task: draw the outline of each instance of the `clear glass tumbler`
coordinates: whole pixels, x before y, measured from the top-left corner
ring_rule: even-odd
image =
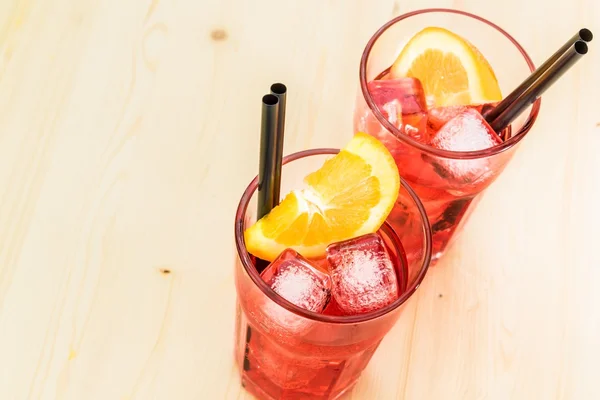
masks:
[[[511,35],[495,24],[475,15],[460,11],[445,9],[424,9],[398,16],[381,27],[367,43],[360,64],[360,83],[354,115],[354,132],[367,132],[382,141],[394,156],[401,175],[413,188],[423,203],[431,224],[433,239],[433,249],[432,264],[438,260],[462,228],[474,206],[479,194],[497,178],[515,153],[519,143],[531,129],[540,109],[539,99],[519,116],[509,127],[511,134],[510,138],[499,145],[483,150],[463,152],[440,150],[418,141],[403,133],[383,115],[376,105],[368,87],[370,81],[384,77],[405,44],[413,35],[427,27],[435,26],[447,29],[465,38],[481,51],[494,70],[503,94],[508,94],[534,71],[534,64],[523,48]],[[394,228],[405,224],[407,213],[399,203],[387,220]]]
[[[396,226],[396,232],[386,222],[379,231],[396,263],[396,270],[401,283],[401,295],[395,302],[379,310],[354,316],[339,316],[319,314],[302,309],[280,297],[265,284],[255,266],[255,260],[246,250],[243,233],[246,227],[256,221],[257,181],[256,177],[246,189],[240,201],[235,218],[235,240],[237,251],[235,266],[235,278],[237,297],[235,340],[235,359],[240,369],[242,384],[249,392],[262,399],[335,399],[350,389],[356,382],[383,338],[400,317],[402,306],[416,290],[425,276],[431,257],[431,232],[424,208],[413,190],[403,180],[398,202],[411,216],[403,226]],[[340,151],[334,149],[314,149],[293,154],[284,158],[281,193],[303,186],[303,177],[320,167],[325,160]]]

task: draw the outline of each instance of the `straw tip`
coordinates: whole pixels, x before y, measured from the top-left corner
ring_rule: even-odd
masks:
[[[579,34],[580,38],[586,42],[590,42],[593,38],[593,34],[590,30],[586,28],[582,28],[579,32]]]
[[[263,104],[270,106],[273,106],[277,104],[279,100],[278,97],[272,94],[267,94],[263,96],[262,100]]]
[[[279,82],[271,85],[271,92],[276,95],[282,95],[286,93],[287,92],[287,88],[283,83],[279,83]]]
[[[583,41],[577,41],[575,44],[575,49],[578,54],[583,55],[587,53],[588,52],[588,48],[587,44]]]

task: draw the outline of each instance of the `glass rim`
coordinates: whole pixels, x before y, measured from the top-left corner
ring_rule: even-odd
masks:
[[[392,26],[401,21],[410,17],[430,13],[448,13],[455,14],[470,18],[486,24],[503,35],[514,45],[524,58],[531,72],[535,71],[535,65],[526,51],[509,33],[497,25],[477,15],[462,11],[444,8],[427,8],[406,13],[392,19],[379,28],[367,43],[360,60],[359,73],[359,81],[363,97],[367,105],[382,126],[400,140],[424,152],[437,156],[452,159],[473,159],[486,157],[498,154],[513,147],[522,140],[532,127],[538,116],[541,103],[541,97],[534,102],[529,115],[526,121],[516,134],[501,144],[490,148],[481,150],[460,152],[438,149],[417,141],[402,133],[386,119],[376,106],[367,88],[367,83],[366,69],[369,56],[374,45],[381,35]]]
[[[306,310],[295,305],[277,294],[263,281],[255,267],[246,248],[244,238],[244,224],[246,212],[250,201],[258,186],[258,177],[256,176],[246,188],[241,198],[236,211],[234,233],[236,248],[239,258],[246,272],[257,287],[276,304],[299,316],[316,321],[337,324],[359,323],[376,319],[394,310],[407,301],[420,286],[427,272],[431,261],[432,243],[431,228],[423,205],[411,187],[401,178],[401,187],[407,190],[411,198],[417,206],[423,222],[426,244],[425,243],[424,259],[415,281],[410,285],[406,289],[396,301],[380,309],[362,314],[350,316],[338,316],[326,315]],[[291,154],[283,158],[282,165],[304,158],[317,155],[336,155],[341,150],[332,148],[316,148]],[[400,242],[394,230],[386,221],[382,227],[386,231],[390,231],[394,234],[390,239]]]

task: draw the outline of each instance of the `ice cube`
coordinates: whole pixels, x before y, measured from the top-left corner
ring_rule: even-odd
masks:
[[[405,134],[409,136],[422,143],[428,143],[430,137],[429,132],[427,128],[427,114],[424,112],[417,113],[408,115],[403,115],[403,125],[401,131]]]
[[[394,104],[388,108],[392,110],[397,108],[399,112],[407,115],[422,112],[427,110],[426,102],[422,85],[418,79],[410,78],[395,79],[375,80],[368,83],[368,89],[376,104],[384,109],[386,105]]]
[[[303,257],[295,251],[291,249],[287,249],[280,254],[278,258],[269,265],[263,272],[261,276],[266,283],[278,294],[295,305],[304,309],[315,312],[322,312],[329,302],[331,291],[331,280],[329,276],[319,270]]]
[[[430,108],[428,112],[428,122],[427,120],[428,129],[433,133],[431,136],[450,120],[468,109],[473,109],[482,114],[495,106],[496,103],[484,103],[486,104],[466,105],[462,105],[439,107]]]
[[[423,89],[421,83],[418,79],[410,78],[402,78],[398,79],[393,79],[375,80],[368,83],[368,89],[375,103],[386,119],[402,132],[421,141],[426,141],[425,135],[427,134],[426,126],[427,106]]]
[[[436,134],[431,141],[431,146],[441,149],[455,151],[472,151],[486,149],[502,143],[501,139],[492,129],[480,114],[480,113],[473,109],[466,109],[448,121]]]
[[[345,241],[332,244],[327,247],[327,256],[329,263],[329,270],[332,281],[332,295],[339,309],[346,315],[355,315],[379,309],[395,301],[399,296],[398,282],[394,266],[383,241],[377,234],[368,234]]]
[[[502,143],[501,139],[491,128],[478,111],[469,108],[461,112],[444,124],[431,140],[431,145],[436,148],[458,152],[481,150],[493,147]],[[489,165],[489,159],[485,158],[473,159],[439,159],[434,160],[434,166],[440,175],[450,179],[454,179],[464,183],[472,183],[481,181],[489,176],[492,172]]]
[[[450,120],[468,109],[467,106],[458,105],[460,106],[456,106],[436,107],[429,109],[428,114],[428,120],[427,122],[429,128],[433,135],[445,124]]]

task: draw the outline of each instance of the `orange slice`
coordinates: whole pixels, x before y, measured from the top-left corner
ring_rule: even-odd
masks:
[[[501,100],[502,96],[495,74],[488,62],[476,47],[463,38],[445,29],[437,27],[428,27],[416,34],[405,46],[391,68],[391,74],[392,78],[407,77],[418,78],[422,83],[426,96],[433,100],[434,106],[442,106],[476,104],[493,102]]]
[[[244,232],[246,246],[250,254],[272,262],[285,248],[292,248],[305,257],[312,258],[323,256],[328,244],[377,231],[390,213],[398,195],[400,184],[398,169],[392,156],[382,143],[373,137],[364,133],[357,133],[344,149],[324,163],[321,168],[307,175],[304,180],[307,188],[290,192],[278,206]]]

